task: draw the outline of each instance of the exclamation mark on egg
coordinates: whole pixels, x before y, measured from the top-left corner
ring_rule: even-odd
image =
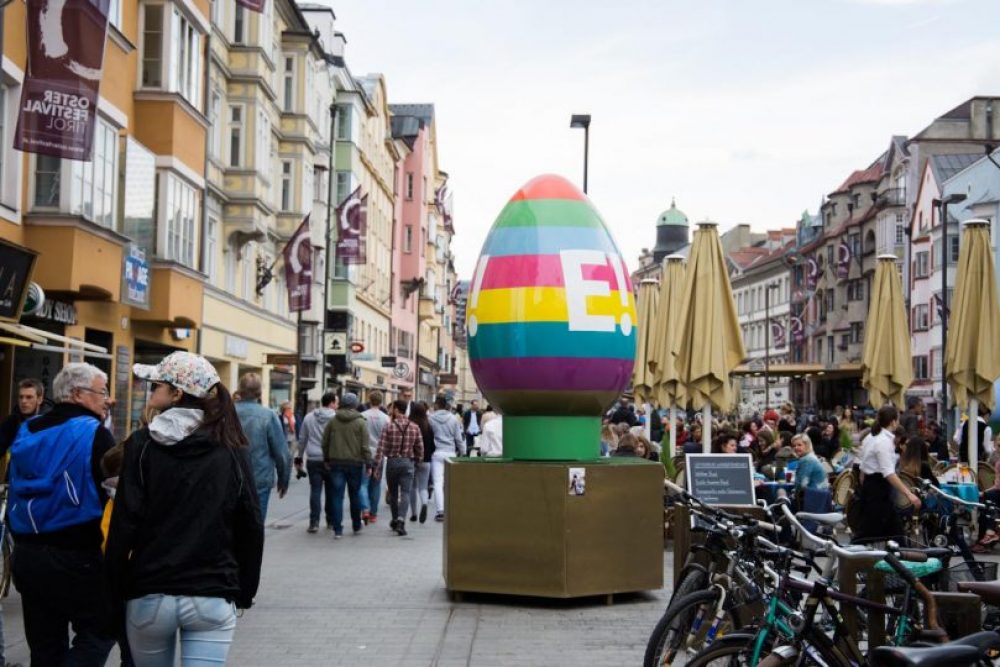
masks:
[[[469,297],[470,312],[467,323],[467,332],[470,337],[475,337],[478,330],[478,321],[475,313],[472,311],[478,308],[478,302],[481,289],[486,268],[489,261],[489,255],[483,254],[479,259],[474,274]]]
[[[607,255],[606,256],[614,272],[619,297],[623,312],[620,319],[620,326],[622,334],[626,336],[630,335],[632,328],[631,318],[628,312],[628,291],[622,264],[620,260],[617,256]]]

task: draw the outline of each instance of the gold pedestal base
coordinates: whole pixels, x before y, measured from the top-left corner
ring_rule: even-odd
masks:
[[[444,576],[449,592],[477,592],[566,598],[660,589],[663,584],[663,467],[657,463],[623,457],[581,462],[519,462],[483,459],[456,459],[447,464],[445,493]],[[572,469],[584,470],[584,495],[571,495]]]

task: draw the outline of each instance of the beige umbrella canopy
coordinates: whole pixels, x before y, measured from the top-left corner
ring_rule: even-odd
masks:
[[[704,410],[703,429],[703,449],[707,454],[711,437],[711,409],[728,410],[732,404],[733,392],[730,376],[732,371],[746,357],[730,283],[716,224],[705,222],[695,231],[685,277],[673,350],[679,378],[694,408]]]
[[[990,247],[989,223],[984,220],[971,220],[965,223],[962,235],[951,314],[949,318],[947,346],[945,356],[946,378],[954,393],[956,405],[969,405],[969,419],[975,424],[980,404],[992,408],[994,404],[993,386],[1000,374],[1000,313],[993,256]],[[969,428],[970,460],[971,468],[976,471],[978,454],[976,428]]]
[[[679,311],[682,293],[685,268],[683,255],[670,255],[664,260],[659,291],[659,300],[650,356],[648,360],[649,367],[654,375],[655,394],[661,406],[683,405],[685,400],[683,386],[679,381],[673,352],[675,337],[675,325],[680,318]]]
[[[659,297],[658,286],[655,280],[646,279],[641,282],[639,287],[637,309],[638,322],[635,363],[633,369],[632,383],[636,402],[646,402],[652,400],[654,393],[654,375],[649,366],[649,360],[652,349],[653,336]]]
[[[888,402],[900,408],[904,401],[904,393],[913,381],[910,335],[903,301],[900,277],[896,267],[897,257],[893,255],[880,255],[878,260],[870,297],[870,306],[864,339],[862,362],[862,384],[868,391],[870,404],[877,409]]]

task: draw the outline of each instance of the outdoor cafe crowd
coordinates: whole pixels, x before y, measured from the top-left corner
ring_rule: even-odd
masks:
[[[890,405],[875,411],[840,406],[824,413],[811,408],[798,409],[790,403],[742,418],[736,415],[720,416],[711,424],[711,454],[749,454],[752,458],[757,495],[770,501],[787,495],[802,510],[820,512],[836,507],[846,510],[857,537],[902,534],[901,515],[908,509],[919,509],[922,501],[913,491],[924,479],[935,485],[950,484],[953,491],[973,501],[983,497],[995,502],[1000,500],[1000,434],[994,439],[987,410],[983,410],[976,421],[979,465],[975,472],[969,468],[968,436],[969,420],[965,415],[952,434],[940,423],[927,417],[922,399],[911,397],[902,413]],[[703,453],[701,413],[681,414],[673,425],[667,411],[646,404],[634,405],[624,398],[605,415],[601,445],[604,456],[638,456],[663,461],[666,476],[683,484],[685,455]],[[973,551],[983,553],[1000,542],[1000,536],[984,527]],[[676,428],[676,452],[669,456],[669,428]]]

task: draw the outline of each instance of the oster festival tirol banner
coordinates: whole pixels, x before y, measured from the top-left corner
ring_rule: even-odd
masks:
[[[100,82],[102,73],[110,0],[27,0],[27,29],[28,67],[22,90],[14,147],[20,150],[62,158],[89,161],[91,156]]]
[[[266,0],[236,0],[237,4],[245,8],[259,13],[263,13]]]
[[[309,310],[311,306],[312,268],[312,248],[310,240],[309,221],[309,215],[307,215],[283,250],[283,255],[290,312],[299,312]]]
[[[338,231],[338,238],[336,248],[337,259],[346,264],[364,264],[366,259],[367,207],[367,194],[362,197],[360,186],[341,203],[336,212]]]

